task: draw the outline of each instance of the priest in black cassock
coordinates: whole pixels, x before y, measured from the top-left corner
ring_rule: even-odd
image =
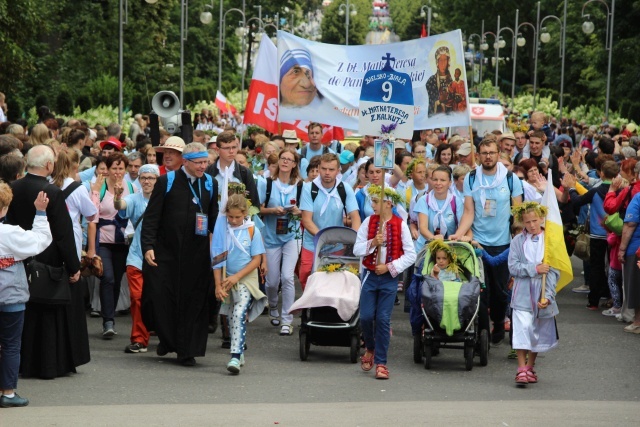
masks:
[[[70,276],[71,303],[62,305],[53,305],[30,302],[26,305],[22,342],[20,371],[23,378],[32,377],[50,379],[76,372],[75,368],[90,361],[90,353],[83,297],[83,290],[78,282],[80,275],[80,262],[76,249],[71,219],[61,189],[48,182],[46,177],[52,173],[55,159],[53,149],[46,145],[37,145],[30,149],[26,156],[27,164],[27,173],[24,178],[14,181],[11,185],[14,196],[6,217],[6,223],[19,226],[26,230],[31,230],[36,211],[33,202],[40,191],[45,191],[50,201],[46,210],[53,238],[53,242],[44,252],[37,256],[38,261],[54,267],[65,267]]]
[[[194,366],[196,357],[204,356],[208,335],[209,307],[207,293],[212,272],[211,268],[209,238],[218,215],[217,188],[216,181],[204,173],[208,163],[208,155],[205,147],[199,143],[192,143],[185,146],[183,152],[183,165],[179,170],[160,177],[152,193],[142,222],[141,243],[145,259],[143,266],[144,284],[142,298],[142,310],[143,320],[148,330],[155,331],[160,341],[156,353],[161,356],[174,351],[180,363],[186,366]]]

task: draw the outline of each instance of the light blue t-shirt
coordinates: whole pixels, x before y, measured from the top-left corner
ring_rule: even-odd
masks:
[[[331,197],[332,199],[323,214],[321,216],[321,210],[327,198],[324,192],[320,188],[314,202],[312,199],[311,194],[312,183],[305,183],[302,192],[300,210],[313,212],[312,220],[319,230],[333,226],[343,226],[343,216],[344,212],[342,203],[336,188],[336,197]],[[358,208],[353,189],[347,185],[344,185],[346,196],[346,210],[348,214],[359,209]],[[303,237],[303,248],[313,252],[314,248],[313,236],[305,229]]]
[[[633,198],[629,204],[626,211],[624,222],[640,223],[640,192],[633,197]],[[625,256],[630,256],[634,254],[640,246],[640,226],[637,226],[634,231],[628,244]]]
[[[457,231],[457,226],[460,222],[464,211],[464,203],[463,199],[454,196],[456,209],[455,214],[454,213],[450,202],[444,207],[446,200],[440,200],[436,199],[436,203],[440,209],[444,208],[443,214],[447,228],[447,234],[445,238],[453,234]],[[427,205],[427,195],[424,195],[419,199],[414,208],[414,213],[419,214],[421,213],[427,215],[428,219],[428,228],[431,233],[435,233],[434,219],[437,213]],[[421,251],[427,240],[420,234],[415,244],[416,250]]]
[[[94,166],[90,168],[78,173],[81,182],[87,181],[91,181],[95,174],[96,166]]]
[[[147,207],[149,200],[145,198],[141,192],[127,195],[123,199],[126,204],[126,210],[119,210],[119,215],[124,219],[129,219],[134,226],[143,215]],[[143,258],[141,243],[141,238],[142,220],[135,229],[135,230],[127,258],[126,264],[142,270]]]
[[[306,145],[307,148],[305,157],[302,157],[302,148],[297,150],[301,157],[300,165],[299,166],[300,174],[303,179],[307,179],[307,169],[310,161],[314,156],[318,155],[322,155],[324,150],[324,145],[318,150],[315,151],[311,149],[309,145]],[[334,153],[336,152],[329,147],[328,152],[336,154]]]
[[[278,216],[270,214],[262,216],[265,226],[263,235],[266,248],[273,248],[280,247],[294,238],[296,234],[294,230],[300,230],[300,221],[289,221],[288,215]],[[297,197],[297,190],[296,185],[280,184],[284,190],[291,189],[289,195],[281,194],[275,182],[273,182],[269,201],[266,208],[283,207],[288,207],[292,205],[290,202]],[[265,203],[267,182],[265,179],[258,183],[258,191],[261,205]],[[288,227],[292,231],[282,234],[277,234],[277,228],[278,220],[287,220]]]
[[[253,256],[264,254],[265,250],[260,230],[256,227],[254,227],[254,233],[252,241],[250,238],[250,234],[248,229],[237,230],[233,232],[244,249],[244,251],[234,245],[232,249],[229,251],[226,263],[227,274],[231,275],[235,274],[244,268],[251,260]]]
[[[484,246],[497,246],[508,245],[511,240],[510,227],[509,222],[511,214],[511,197],[521,196],[523,193],[522,185],[519,179],[514,176],[512,180],[513,186],[512,194],[510,194],[509,186],[507,176],[500,185],[496,188],[485,190],[487,203],[484,207],[480,200],[481,191],[479,190],[472,193],[469,184],[469,174],[466,175],[464,182],[463,192],[466,197],[472,197],[474,202],[474,211],[475,213],[472,228],[474,239]],[[484,185],[490,185],[495,179],[495,175],[483,175]],[[477,175],[472,189],[476,189],[480,184]]]

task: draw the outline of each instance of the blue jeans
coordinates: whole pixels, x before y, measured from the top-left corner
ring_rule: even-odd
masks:
[[[98,254],[102,259],[104,271],[100,281],[100,297],[101,311],[103,319],[103,324],[108,321],[114,321],[116,304],[119,298],[122,278],[126,270],[126,261],[129,247],[124,244],[101,244],[98,250]]]
[[[364,273],[366,277],[361,290],[360,303],[360,319],[366,348],[370,351],[375,351],[374,363],[386,365],[387,361],[387,355],[390,339],[390,328],[391,316],[397,291],[398,278],[393,278],[390,273],[378,275],[374,272],[370,271]]]
[[[16,312],[4,312],[0,311],[0,389],[7,390],[17,388],[18,375],[20,364],[20,357],[21,343],[24,321],[24,316],[25,310]]]

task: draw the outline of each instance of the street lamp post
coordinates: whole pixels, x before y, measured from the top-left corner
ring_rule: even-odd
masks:
[[[345,16],[346,36],[346,45],[349,45],[349,36],[350,16],[356,16],[357,12],[356,5],[350,4],[350,0],[346,0],[346,4],[343,3],[339,5],[339,16]]]
[[[427,19],[427,37],[430,36],[432,13],[431,0],[428,1],[430,2],[426,5],[421,6],[420,13],[420,15],[423,19],[426,15]],[[426,8],[426,13],[425,11]]]
[[[547,19],[554,19],[560,24],[561,30],[561,39],[559,51],[559,55],[561,59],[561,69],[559,102],[560,112],[560,119],[562,114],[563,99],[564,81],[565,49],[566,39],[565,40],[566,31],[566,27],[561,19],[554,15],[548,15],[541,19],[540,18],[540,2],[538,2],[537,9],[537,21],[536,30],[538,36],[536,37],[534,63],[534,81],[533,104],[534,110],[536,106],[537,80],[537,67],[539,52],[539,42],[546,43],[550,42],[550,35],[546,30],[546,28],[542,26]],[[565,1],[565,23],[566,21],[566,0]]]
[[[594,32],[594,25],[590,20],[590,15],[585,15],[584,11],[587,5],[596,1],[601,3],[605,6],[607,13],[606,40],[606,48],[608,51],[608,63],[607,74],[606,93],[605,116],[605,120],[608,120],[609,113],[610,93],[610,87],[612,58],[613,37],[614,27],[615,5],[615,0],[612,0],[611,10],[605,1],[601,0],[589,0],[582,6],[582,17],[586,19],[582,26],[583,32],[588,35]]]
[[[474,33],[468,37],[467,41],[467,45],[472,52],[472,82],[474,81],[475,71],[476,46],[473,42],[473,38],[476,37],[478,40],[479,44],[482,43],[482,35]],[[482,82],[481,77],[481,71],[479,74],[479,80],[478,84]],[[482,59],[480,62],[480,71],[482,67]],[[477,83],[475,87],[480,87]],[[478,48],[480,48],[480,44],[479,46],[478,44]]]
[[[120,0],[119,5],[119,61],[118,84],[118,100],[119,104],[118,111],[118,123],[122,126],[123,108],[123,40],[124,36],[122,27],[128,23],[128,0]]]
[[[495,35],[495,41],[494,45],[496,58],[495,69],[495,85],[496,97],[499,92],[499,72],[498,74],[499,66],[499,49],[505,46],[506,42],[500,38],[499,34],[501,29],[500,26],[500,14],[497,17],[497,31]]]

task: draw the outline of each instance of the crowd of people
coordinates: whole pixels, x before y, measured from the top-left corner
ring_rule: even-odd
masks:
[[[315,234],[330,226],[349,226],[359,233],[354,253],[362,257],[361,321],[365,351],[360,363],[364,371],[374,369],[377,379],[388,379],[387,355],[393,307],[409,283],[416,257],[430,241],[470,241],[483,256],[486,291],[481,294],[491,318],[484,321],[494,345],[504,341],[509,328],[518,333],[512,344],[519,362],[516,383],[538,382],[533,368],[537,352],[553,348],[557,342],[537,339],[553,335],[555,324],[530,316],[545,311],[549,320],[556,314],[554,269],[542,263],[540,252],[544,209],[539,208],[550,175],[562,215],[569,253],[573,252],[574,229],[588,236],[590,254],[583,262],[585,284],[572,291],[588,293],[587,308],[628,323],[623,330],[640,335],[640,195],[640,139],[633,123],[620,130],[606,124],[589,126],[564,119],[559,122],[540,112],[509,118],[506,129],[479,136],[447,135],[440,129],[416,131],[412,140],[394,140],[395,166],[387,171],[375,166],[373,136],[364,136],[358,143],[322,142],[323,125],[310,123],[306,144],[292,130],[269,136],[256,131],[243,138],[235,119],[218,119],[203,111],[196,119],[194,134],[185,138],[162,131],[158,146],[151,143],[149,122],[138,114],[128,136],[117,123],[91,127],[83,120],[59,120],[45,107],[40,107],[38,124],[0,122],[0,238],[0,407],[25,406],[29,402],[15,393],[18,376],[51,379],[69,374],[90,361],[86,313],[102,318],[102,337],[108,340],[117,335],[116,316],[123,295],[133,323],[125,353],[147,353],[151,335],[158,336],[157,355],[175,353],[179,364],[192,367],[205,352],[209,334],[220,328],[224,347],[230,349],[229,373],[238,374],[245,362],[247,323],[264,313],[281,337],[294,334],[295,276],[304,290],[313,268]],[[42,264],[62,294],[62,299],[36,299],[33,275]],[[546,300],[532,307],[518,290],[538,286],[542,274],[548,274]],[[437,273],[447,278],[447,253],[443,251]]]

